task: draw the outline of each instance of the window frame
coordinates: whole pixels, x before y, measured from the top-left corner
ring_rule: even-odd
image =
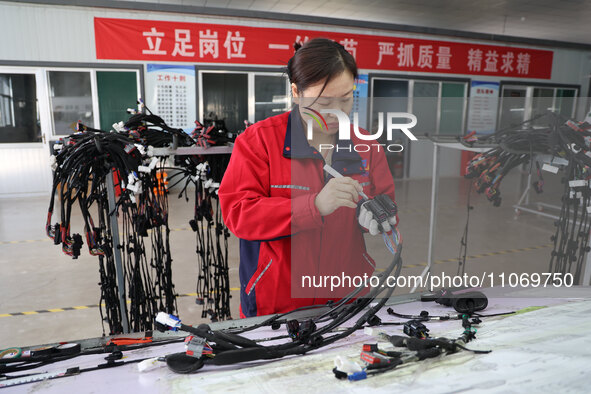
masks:
[[[272,67],[238,67],[232,68],[225,66],[214,66],[203,65],[195,67],[196,71],[197,96],[197,115],[200,121],[204,118],[203,97],[203,73],[235,74],[247,74],[247,88],[248,100],[247,105],[248,121],[254,124],[255,118],[255,110],[256,106],[255,97],[255,75],[272,76],[285,76],[286,85],[286,97],[290,97],[290,84],[284,68]],[[290,100],[286,101],[286,112],[291,108]]]
[[[111,66],[99,67],[94,66],[92,67],[66,67],[43,67],[43,71],[45,75],[49,113],[50,131],[50,135],[52,139],[61,138],[69,134],[56,134],[50,87],[50,78],[49,73],[53,71],[66,72],[90,72],[91,96],[93,112],[93,125],[87,125],[100,130],[100,113],[98,95],[97,78],[96,71],[107,72],[136,72],[137,97],[144,98],[143,75],[143,65],[133,66],[127,67],[115,67]]]
[[[467,123],[468,108],[467,106],[470,95],[470,90],[469,85],[472,79],[464,78],[447,78],[424,76],[417,78],[411,75],[369,74],[369,95],[370,102],[369,109],[368,124],[371,125],[373,120],[373,104],[374,80],[389,80],[406,81],[409,83],[408,88],[408,97],[407,112],[411,114],[413,109],[414,89],[414,82],[438,83],[437,121],[436,122],[437,126],[436,135],[439,135],[441,112],[441,96],[443,83],[464,83],[464,92],[463,117],[461,135],[465,134]]]
[[[531,119],[533,110],[534,89],[553,89],[553,93],[552,108],[555,109],[558,89],[575,90],[575,93],[572,110],[570,117],[575,118],[577,111],[577,106],[579,102],[581,86],[577,85],[532,82],[510,81],[501,81],[499,88],[499,99],[500,97],[499,107],[497,115],[497,128],[501,123],[503,112],[504,88],[510,88],[525,89],[526,92],[524,113],[522,119],[523,122]],[[540,126],[532,126],[536,128],[540,128]]]
[[[17,66],[0,64],[0,72],[3,74],[31,74],[35,76],[36,90],[36,97],[38,114],[40,125],[42,140],[38,142],[6,142],[0,143],[0,146],[11,148],[41,148],[45,143],[50,131],[51,121],[50,109],[47,103],[49,92],[47,88],[47,82],[46,75],[43,69],[39,67],[23,66]]]

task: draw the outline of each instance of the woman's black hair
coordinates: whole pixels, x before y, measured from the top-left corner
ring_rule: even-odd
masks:
[[[319,95],[321,95],[330,80],[347,70],[356,78],[358,74],[357,67],[354,57],[338,42],[325,38],[315,38],[302,45],[299,43],[294,43],[295,55],[287,62],[287,75],[291,83],[294,83],[299,91],[303,91],[308,87],[322,81],[325,81]]]

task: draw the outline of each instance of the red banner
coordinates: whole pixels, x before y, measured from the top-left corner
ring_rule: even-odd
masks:
[[[293,41],[303,42],[315,37],[327,37],[339,42],[356,57],[359,69],[445,73],[507,77],[551,79],[553,52],[537,49],[382,36],[325,32],[319,31],[178,22],[168,22],[145,20],[95,18],[95,35],[97,59],[187,62],[197,63],[255,64],[260,65],[285,65],[293,53]]]

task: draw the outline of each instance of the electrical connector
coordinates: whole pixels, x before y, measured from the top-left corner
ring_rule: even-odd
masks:
[[[350,373],[361,372],[362,370],[361,366],[356,362],[355,362],[348,360],[341,356],[336,356],[334,360],[334,364],[336,369],[341,372],[347,373],[348,374]]]
[[[142,361],[138,363],[138,371],[141,372],[145,372],[158,368],[158,367],[166,365],[161,358],[157,357],[153,357],[155,358],[150,358]]]
[[[417,338],[421,339],[429,337],[429,329],[423,324],[418,320],[410,320],[404,324],[403,328],[403,332],[408,336]]]
[[[363,380],[367,378],[367,373],[364,371],[360,371],[362,372],[356,372],[348,375],[348,377],[347,377],[349,381],[356,381]]]
[[[156,322],[171,328],[172,329],[176,331],[177,329],[181,327],[181,320],[177,317],[171,314],[170,314],[163,312],[159,312],[156,317]]]
[[[197,336],[190,336],[185,339],[185,353],[189,356],[197,358],[201,358],[206,340],[204,338]]]

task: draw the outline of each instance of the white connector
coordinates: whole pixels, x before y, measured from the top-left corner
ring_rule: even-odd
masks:
[[[361,372],[362,370],[361,366],[356,362],[351,361],[341,356],[336,356],[334,360],[334,364],[337,370],[348,374],[350,373]]]
[[[364,330],[364,334],[369,336],[373,336],[376,337],[383,333],[384,331],[380,329],[372,327],[365,327]]]
[[[160,361],[158,357],[154,357],[156,358],[151,358],[144,360],[139,363],[138,364],[138,371],[141,372],[146,372],[157,368],[166,364]]]
[[[136,183],[132,184],[128,184],[128,185],[127,189],[136,194],[141,193],[142,187],[142,182],[138,180]]]
[[[170,314],[163,312],[159,312],[156,317],[156,321],[161,324],[172,328],[180,328],[181,324],[181,320],[177,317],[171,314]]]
[[[586,186],[588,185],[588,181],[586,180],[571,180],[570,182],[569,180],[569,185],[571,188],[578,187]]]
[[[134,144],[138,150],[142,155],[145,155],[146,151],[143,145],[139,144],[135,143],[137,144]]]
[[[50,166],[53,172],[54,171],[57,169],[57,161],[55,156],[53,155],[51,155],[49,159],[50,163]]]
[[[157,157],[153,157],[149,165],[149,167],[152,171],[155,168],[158,163],[159,159]]]
[[[559,168],[551,165],[547,163],[544,163],[542,167],[542,170],[547,171],[552,173],[557,174],[559,170]]]
[[[113,130],[117,132],[121,132],[126,131],[123,121],[119,121],[121,122],[115,123],[112,126]]]

